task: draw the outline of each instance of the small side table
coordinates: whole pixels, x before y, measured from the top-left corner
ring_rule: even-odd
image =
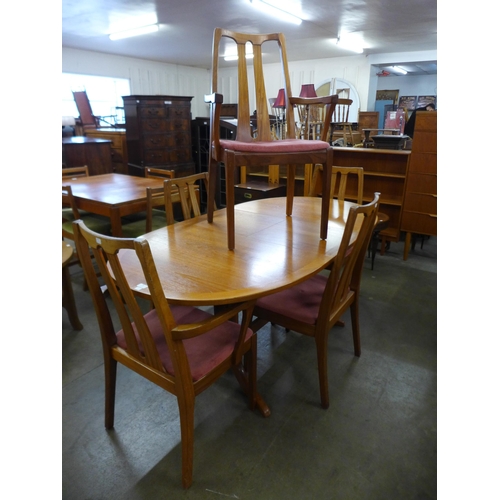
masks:
[[[69,244],[63,241],[62,244],[62,305],[66,310],[73,329],[78,330],[82,330],[83,326],[80,321],[77,312],[75,300],[71,281],[68,266],[69,263],[73,257],[74,253],[73,247]]]

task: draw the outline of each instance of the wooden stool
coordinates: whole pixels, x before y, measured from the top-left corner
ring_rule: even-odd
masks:
[[[371,243],[369,249],[369,257],[371,255],[371,268],[373,271],[374,265],[375,255],[377,250],[379,234],[380,232],[388,227],[389,223],[389,218],[386,214],[378,212],[377,221],[372,236]],[[381,255],[383,255],[385,250],[385,238],[382,238],[382,242]]]
[[[78,317],[69,271],[68,265],[74,254],[73,246],[63,241],[62,244],[62,305],[67,311],[69,319],[74,330],[82,330],[83,326]]]

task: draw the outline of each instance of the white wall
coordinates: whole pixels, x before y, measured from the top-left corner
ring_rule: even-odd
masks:
[[[210,71],[203,69],[119,56],[67,48],[62,48],[62,72],[130,78],[131,94],[156,94],[193,96],[192,105],[192,117],[208,117],[208,108],[204,101],[204,95],[210,93],[211,80]],[[382,83],[386,89],[400,88],[400,95],[437,95],[437,80],[434,74],[432,78],[408,77],[390,77],[380,78],[375,75],[379,70],[371,65],[382,64],[438,60],[436,51],[419,51],[421,52],[382,54],[371,56],[357,55],[353,56],[327,59],[317,59],[289,62],[289,68],[293,95],[298,95],[302,84],[307,83],[318,85],[331,78],[341,78],[353,84],[359,94],[360,110],[374,110],[376,91]],[[219,70],[220,82],[219,90],[223,93],[225,103],[236,102],[236,68],[226,68]],[[270,75],[271,80],[266,88],[267,97],[275,97],[282,86],[282,78],[279,64],[270,64],[265,66],[265,72]],[[385,87],[390,84],[400,87]]]
[[[400,76],[378,77],[377,90],[399,90],[399,96],[412,96],[437,95],[437,75],[432,75]]]
[[[174,95],[193,96],[191,109],[193,118],[200,116],[207,117],[207,108],[204,102],[204,95],[210,93],[210,74],[209,70],[185,66],[175,65],[152,61],[67,48],[62,48],[62,72],[114,77],[119,78],[126,78],[130,80],[131,94],[153,95],[157,94],[166,95]]]

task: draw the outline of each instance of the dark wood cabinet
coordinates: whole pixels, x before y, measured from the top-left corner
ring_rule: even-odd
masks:
[[[92,137],[110,140],[111,142],[111,151],[113,166],[113,170],[115,173],[128,174],[128,160],[125,129],[121,128],[120,129],[104,128],[97,128],[95,129],[88,129],[84,132],[86,137]]]
[[[406,232],[404,259],[407,259],[411,243],[412,233],[433,236],[437,236],[437,112],[419,112],[416,117],[405,200],[401,226],[401,230]]]
[[[192,155],[191,132],[191,103],[192,97],[180,96],[152,95],[133,95],[123,96],[126,128],[126,134],[129,168],[129,173],[136,175],[144,175],[144,167],[150,167],[174,170],[177,177],[188,175],[195,173],[195,166]]]
[[[191,123],[193,146],[193,157],[195,161],[197,172],[208,172],[210,149],[210,122],[209,118],[197,117]],[[219,166],[216,184],[216,205],[220,208],[226,206],[225,168]],[[235,140],[237,129],[237,120],[225,120],[221,121],[220,132],[220,137],[229,140]],[[201,186],[201,196],[200,198],[203,209],[206,207],[206,199],[207,195],[203,186]],[[239,172],[235,173],[237,182],[239,182]]]
[[[113,172],[113,166],[111,144],[111,140],[89,137],[75,136],[77,137],[62,137],[62,165],[69,168],[87,165],[89,170],[89,175],[107,174]]]

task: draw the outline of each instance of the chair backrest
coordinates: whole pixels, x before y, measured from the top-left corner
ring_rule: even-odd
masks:
[[[115,238],[92,232],[81,220],[73,222],[76,246],[98,319],[105,354],[117,346],[117,339],[108,306],[101,290],[97,272],[92,261],[93,256],[117,311],[127,348],[122,354],[124,365],[128,357],[136,367],[142,365],[144,369],[143,375],[147,376],[145,372],[151,368],[163,374],[165,373],[155,342],[147,325],[139,302],[131,289],[123,272],[118,256],[119,250],[130,250],[136,252],[144,272],[144,283],[149,283],[151,295],[155,295],[155,303],[165,336],[165,340],[171,353],[175,351],[172,344],[171,330],[176,326],[168,304],[165,299],[163,293],[154,294],[154,290],[162,290],[148,242],[126,238]]]
[[[362,204],[363,199],[364,181],[364,172],[362,167],[348,167],[332,166],[331,197],[340,200],[355,200],[357,204]],[[311,188],[308,196],[317,196],[321,195],[323,178],[323,169],[321,165],[317,165],[314,170]]]
[[[146,167],[144,171],[145,177],[154,178],[168,179],[176,177],[175,176],[175,171],[173,170],[168,170],[150,167]]]
[[[88,167],[89,166],[85,165],[83,166],[66,168],[62,168],[62,179],[70,179],[80,177],[89,177],[89,172]]]
[[[81,125],[85,128],[96,128],[98,125],[98,119],[93,115],[90,102],[87,95],[86,91],[74,91],[73,95],[80,117]]]
[[[353,101],[352,99],[345,99],[339,98],[333,114],[333,123],[345,123],[349,121],[349,109]]]
[[[374,198],[368,205],[355,205],[350,208],[339,250],[333,264],[322,299],[318,320],[318,327],[329,325],[329,320],[343,303],[347,295],[354,289],[359,289],[364,259],[374,228],[379,207],[380,193],[374,193]],[[360,224],[355,242],[351,243],[354,230],[357,224]]]
[[[184,220],[201,215],[200,202],[200,188],[199,183],[203,181],[206,192],[208,190],[208,171],[189,176],[169,179],[164,182],[164,193],[167,225],[175,223],[173,209],[174,196],[178,196],[180,201]]]
[[[211,96],[206,96],[205,100],[212,103],[210,116],[211,120],[211,143],[216,145],[214,153],[217,158],[220,135],[220,125],[221,107],[223,98],[219,91],[219,79],[218,66],[220,57],[235,43],[238,57],[238,123],[236,140],[244,142],[261,141],[273,141],[269,115],[269,103],[266,93],[265,74],[263,64],[263,51],[279,53],[281,64],[281,74],[284,80],[286,136],[281,138],[296,139],[295,128],[294,105],[311,103],[322,104],[332,108],[338,97],[332,96],[317,98],[298,98],[302,102],[296,102],[292,100],[291,88],[285,42],[285,36],[281,33],[263,34],[249,34],[241,33],[219,28],[214,30],[213,47],[212,76]],[[246,59],[245,55],[247,43],[251,45],[253,50],[253,59]],[[251,125],[251,118],[256,118],[256,127]],[[251,100],[250,95],[250,88],[254,93]],[[331,118],[330,109],[325,114]]]
[[[147,233],[153,231],[153,209],[161,207],[166,209],[165,205],[164,186],[157,187],[146,187],[146,197],[147,201],[146,208],[146,227],[145,232]],[[168,225],[167,222],[165,217],[165,225]]]
[[[71,208],[73,216],[75,220],[80,218],[80,214],[77,206],[73,196],[71,185],[62,186],[62,202],[63,206],[66,206]]]

